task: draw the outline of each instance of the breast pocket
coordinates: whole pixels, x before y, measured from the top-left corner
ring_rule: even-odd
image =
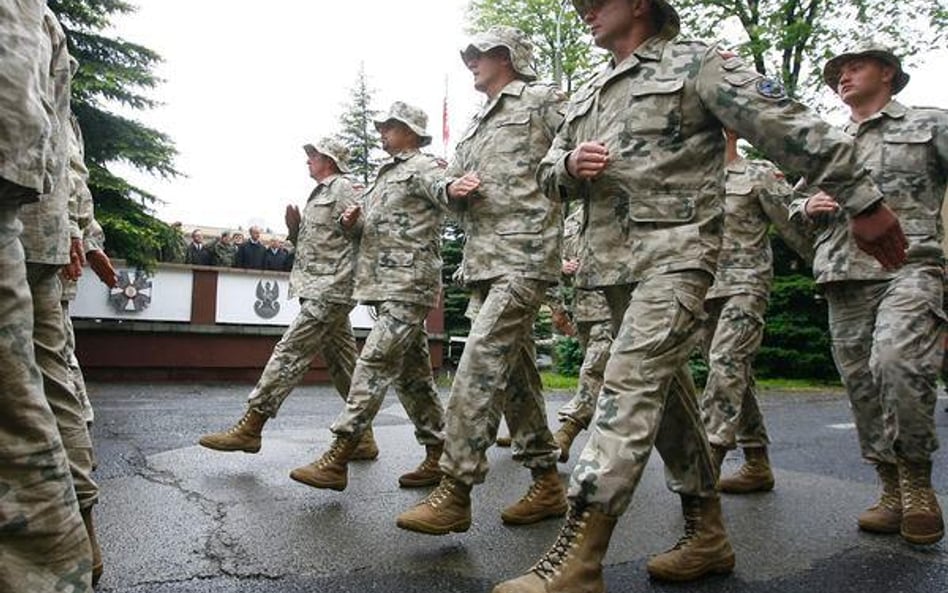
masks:
[[[500,119],[494,123],[491,143],[494,150],[500,153],[513,153],[520,154],[526,152],[529,146],[531,123],[529,113],[518,113],[506,118]]]
[[[630,92],[629,109],[624,129],[628,134],[636,136],[651,135],[675,135],[680,131],[682,123],[682,93],[684,80],[673,80],[669,81],[648,81],[634,84]]]
[[[917,204],[917,196],[924,195],[929,178],[929,163],[932,137],[931,130],[891,132],[883,136],[882,157],[881,167],[874,177],[890,204],[902,213],[914,215],[921,204]],[[933,209],[937,210],[934,205],[930,205]]]

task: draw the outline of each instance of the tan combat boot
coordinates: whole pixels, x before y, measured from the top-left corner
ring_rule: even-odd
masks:
[[[584,429],[581,425],[571,418],[567,418],[562,424],[560,428],[554,433],[553,437],[556,444],[560,448],[559,462],[566,463],[570,456],[570,449],[575,438]]]
[[[248,453],[258,453],[261,447],[261,430],[269,417],[252,409],[248,409],[242,418],[232,427],[227,430],[202,436],[199,440],[200,446],[219,451],[242,451]]]
[[[875,466],[882,485],[882,492],[877,503],[860,514],[858,518],[858,525],[860,529],[868,532],[888,534],[899,533],[902,525],[902,500],[899,482],[899,474],[898,467],[894,464],[879,462]]]
[[[426,458],[412,471],[401,475],[398,480],[400,486],[406,488],[411,488],[424,487],[438,484],[441,480],[442,474],[439,467],[439,462],[443,449],[443,444],[436,445],[426,445]]]
[[[448,476],[443,476],[438,487],[417,505],[399,515],[396,521],[398,527],[411,531],[432,535],[443,535],[453,532],[466,532],[471,526],[471,503],[470,496],[471,486],[462,483]]]
[[[647,564],[649,576],[663,580],[681,582],[695,580],[710,574],[726,574],[732,572],[735,564],[735,555],[728,540],[724,527],[719,497],[705,498],[681,495],[685,524],[685,532],[673,548],[650,559]]]
[[[901,536],[910,543],[924,545],[933,544],[941,540],[944,535],[944,526],[942,512],[931,483],[932,461],[913,462],[899,458],[898,465],[902,507]]]
[[[362,434],[355,450],[350,458],[351,461],[371,461],[377,459],[379,455],[379,449],[375,440],[373,430],[370,425]]]
[[[92,587],[96,586],[103,573],[103,564],[100,547],[97,541],[92,514],[92,507],[79,510],[88,536],[92,554]]]
[[[534,480],[526,494],[517,502],[503,510],[501,516],[503,522],[507,524],[520,525],[532,524],[548,518],[564,516],[569,507],[566,496],[566,491],[560,480],[555,467],[541,470],[534,470]]]
[[[317,488],[341,491],[346,488],[348,480],[347,464],[350,460],[353,452],[358,444],[358,440],[340,436],[336,436],[327,452],[310,464],[292,470],[289,477],[296,481]]]
[[[744,448],[745,462],[736,473],[730,476],[721,478],[719,482],[719,490],[724,493],[735,494],[743,494],[755,492],[763,492],[772,490],[774,486],[774,477],[770,465],[766,447]]]
[[[495,440],[495,444],[499,447],[504,448],[508,448],[512,446],[512,440],[511,436],[507,435],[502,435],[504,436],[498,435]]]
[[[602,562],[618,518],[591,508],[581,510],[574,506],[569,511],[566,521],[553,545],[529,572],[518,578],[500,583],[493,589],[492,593],[604,593],[605,586],[602,576]]]

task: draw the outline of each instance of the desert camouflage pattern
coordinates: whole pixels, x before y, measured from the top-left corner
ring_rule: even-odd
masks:
[[[469,42],[468,46],[461,51],[462,60],[466,62],[473,49],[482,54],[496,47],[503,47],[507,49],[510,57],[511,64],[519,79],[531,82],[537,78],[533,55],[533,44],[525,33],[517,28],[503,25],[498,25],[476,34]]]
[[[331,431],[338,436],[355,438],[368,428],[377,414],[390,386],[394,385],[399,400],[415,427],[415,437],[421,445],[437,445],[444,441],[444,410],[434,383],[428,346],[428,336],[423,326],[430,307],[413,303],[383,302],[377,306],[377,318],[366,340],[355,367],[345,408],[332,425]]]
[[[610,64],[571,98],[564,124],[537,173],[545,193],[555,199],[580,199],[586,203],[582,264],[576,278],[577,286],[594,287],[637,282],[656,274],[692,269],[714,273],[719,253],[723,222],[724,142],[722,127],[731,129],[776,160],[789,172],[805,172],[812,182],[834,196],[853,214],[877,202],[882,197],[856,159],[851,140],[788,97],[778,83],[758,74],[737,57],[728,58],[704,42],[653,37],[620,64]],[[589,140],[604,141],[614,160],[598,179],[588,182],[572,178],[565,169],[565,156],[579,143]]]
[[[69,218],[75,221],[81,234],[84,253],[105,249],[105,237],[101,226],[95,218],[93,198],[88,185],[89,173],[84,161],[84,141],[76,117],[71,114],[69,131],[69,157],[67,173],[70,195],[68,206],[71,211]],[[70,301],[75,299],[78,289],[78,282],[61,277],[63,289],[62,301]]]
[[[611,317],[608,303],[601,291],[590,290],[574,287],[572,303],[572,316],[575,323],[609,321]],[[564,224],[563,247],[563,260],[578,260],[581,256],[581,233],[583,214],[583,207],[575,209],[566,219]]]
[[[349,314],[353,307],[351,303],[342,303],[320,298],[301,298],[299,312],[276,345],[256,385],[248,397],[248,406],[271,418],[276,416],[280,407],[290,393],[301,381],[310,367],[313,357],[318,354],[325,363],[334,387],[344,401],[348,396],[357,354],[355,338],[350,323]]]
[[[892,279],[880,281],[836,282],[825,284],[823,288],[829,307],[829,323],[835,363],[849,395],[863,457],[872,462],[895,463],[898,458],[916,462],[927,461],[939,446],[935,426],[935,409],[937,402],[937,375],[941,367],[943,348],[942,342],[946,320],[942,307],[943,273],[941,266],[919,263],[905,265]]]
[[[66,455],[55,418],[44,394],[42,378],[34,357],[32,332],[33,315],[22,247],[17,238],[21,228],[7,192],[20,193],[19,189],[0,179],[0,291],[5,295],[0,315],[0,390],[4,394],[0,419],[0,590],[48,593],[64,591],[91,592],[91,553],[79,509]]]
[[[471,295],[466,315],[473,321],[455,377],[447,406],[446,440],[439,467],[446,474],[463,483],[470,485],[483,483],[488,471],[487,450],[495,441],[501,414],[505,415],[518,460],[531,470],[555,467],[559,452],[548,427],[540,376],[536,366],[535,346],[532,337],[533,324],[540,306],[545,300],[549,283],[540,280],[508,275],[497,279],[470,284]]]
[[[295,245],[295,259],[290,275],[289,295],[307,299],[318,299],[338,303],[350,303],[352,299],[356,248],[353,241],[339,226],[338,219],[346,208],[355,203],[357,195],[349,180],[339,175],[333,175],[320,182],[310,195],[303,210],[298,235],[287,237]]]
[[[50,139],[49,175],[52,181],[52,191],[38,203],[25,205],[19,214],[24,227],[21,239],[28,262],[63,265],[69,263],[70,238],[82,238],[74,216],[75,208],[70,207],[72,188],[68,172],[71,127],[70,96],[73,64],[67,50],[65,34],[52,12],[47,8],[43,23],[51,49],[51,56],[47,87],[43,97],[53,106],[54,112],[52,132]]]
[[[433,156],[412,149],[394,156],[382,166],[374,183],[367,188],[362,198],[362,213],[352,232],[360,237],[353,299],[367,303],[394,301],[432,308],[438,303],[441,287],[440,233],[445,209],[432,189],[442,177],[444,171]]]
[[[789,207],[793,199],[793,191],[780,171],[769,161],[739,159],[727,164],[724,233],[713,284],[706,298],[718,298],[738,294],[755,294],[768,300],[773,281],[773,255],[768,233],[771,225],[790,246],[807,261],[813,261],[813,240],[806,225],[790,219]]]
[[[463,277],[467,283],[487,280],[508,274],[554,282],[559,280],[563,208],[559,203],[553,202],[540,191],[535,176],[537,166],[549,147],[562,118],[565,99],[560,92],[547,85],[516,80],[511,82],[492,100],[487,102],[473,119],[457,146],[454,158],[448,167],[443,181],[437,185],[438,194],[454,213],[466,234],[463,262]],[[475,172],[482,183],[474,196],[457,201],[447,198],[446,186],[468,172]]]
[[[0,177],[31,191],[31,195],[5,190],[5,199],[18,202],[35,201],[36,195],[50,193],[57,164],[52,158],[50,142],[55,126],[52,104],[46,99],[52,50],[49,38],[44,29],[45,2],[37,0],[26,0],[14,3],[6,2],[0,4],[0,120],[3,124],[0,128]]]
[[[584,428],[588,427],[594,414],[598,397],[602,386],[603,376],[613,341],[611,320],[601,321],[576,321],[577,337],[583,352],[583,359],[579,372],[577,390],[573,397],[556,412],[560,422],[572,419]],[[593,292],[599,297],[605,300],[604,294]]]

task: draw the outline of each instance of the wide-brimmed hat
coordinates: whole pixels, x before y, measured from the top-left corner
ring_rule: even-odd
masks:
[[[534,66],[533,44],[524,32],[516,28],[508,26],[494,26],[482,32],[476,33],[460,53],[462,59],[465,63],[476,54],[484,53],[498,47],[506,48],[509,53],[511,64],[518,77],[527,81],[537,80],[537,73]]]
[[[405,125],[420,138],[420,146],[425,146],[431,143],[432,138],[426,131],[428,118],[423,110],[400,101],[396,101],[391,106],[388,112],[381,117],[374,120],[375,126],[377,130],[381,125],[393,120],[401,123]]]
[[[321,154],[331,159],[336,165],[340,172],[349,174],[350,170],[348,165],[349,151],[342,143],[335,139],[329,137],[325,137],[312,144],[305,144],[303,148],[307,155],[311,156],[315,153]]]
[[[835,56],[826,63],[823,69],[823,80],[833,91],[838,93],[838,87],[843,65],[852,59],[868,57],[877,59],[896,68],[897,72],[892,83],[892,93],[897,94],[908,84],[910,77],[902,68],[901,61],[889,48],[872,40],[863,40],[850,50]]]
[[[656,25],[659,31],[659,36],[669,39],[673,38],[679,34],[681,26],[680,16],[673,6],[666,0],[650,0],[655,9]],[[602,4],[605,0],[572,0],[573,7],[581,17],[587,12],[596,4]]]

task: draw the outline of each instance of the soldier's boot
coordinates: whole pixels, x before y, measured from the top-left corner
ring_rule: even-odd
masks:
[[[650,559],[647,564],[647,569],[650,576],[661,580],[682,582],[695,580],[710,574],[726,574],[732,572],[735,564],[735,555],[728,540],[724,527],[719,497],[705,498],[683,495],[681,499],[685,522],[685,532],[673,548]]]
[[[439,467],[439,461],[443,451],[443,444],[426,445],[426,454],[425,458],[415,469],[400,476],[398,480],[400,486],[406,488],[414,488],[430,486],[437,484],[441,481],[442,473]]]
[[[346,488],[348,481],[348,470],[347,465],[359,441],[348,437],[336,436],[329,449],[320,457],[311,463],[291,471],[290,478],[298,482],[317,488],[341,491]]]
[[[580,424],[571,418],[567,418],[553,435],[554,441],[560,450],[559,461],[563,463],[567,462],[570,456],[570,449],[575,439],[583,428]]]
[[[858,518],[858,525],[861,530],[875,533],[890,534],[899,533],[901,529],[903,512],[898,465],[886,463],[876,463],[876,469],[882,485],[882,490],[879,500],[872,506],[861,513]]]
[[[445,475],[437,486],[426,498],[410,509],[400,514],[396,520],[397,527],[411,531],[432,535],[443,535],[453,532],[466,532],[471,526],[471,502],[470,497],[471,487]]]
[[[241,419],[232,427],[223,431],[202,436],[199,440],[200,446],[219,451],[242,451],[248,453],[258,453],[261,447],[261,431],[269,417],[253,409],[248,409]]]
[[[944,525],[942,512],[931,483],[931,475],[932,465],[931,461],[916,462],[899,459],[898,466],[902,507],[901,536],[910,543],[924,545],[933,544],[941,540],[944,535]]]
[[[508,435],[500,435],[496,437],[495,443],[498,447],[507,448],[511,447],[512,443],[512,438]]]
[[[373,430],[370,425],[363,432],[358,442],[358,444],[350,459],[352,461],[369,461],[377,459],[379,455],[379,449],[375,440]]]
[[[774,477],[770,465],[766,447],[749,447],[744,449],[745,461],[738,471],[730,476],[720,478],[719,483],[719,490],[724,493],[735,494],[741,494],[770,491],[774,486]]]
[[[515,579],[503,582],[494,587],[492,593],[603,593],[605,589],[602,573],[602,564],[617,518],[588,507],[584,511],[573,505],[568,512],[566,521],[551,548],[527,573]]]
[[[88,536],[92,554],[92,586],[96,586],[103,573],[103,564],[100,547],[97,541],[92,514],[92,506],[80,511],[81,516]]]
[[[569,507],[564,486],[561,482],[555,467],[538,470],[534,470],[533,482],[525,495],[517,502],[503,510],[501,514],[502,521],[506,524],[520,525],[533,524],[548,518],[564,516]]]

